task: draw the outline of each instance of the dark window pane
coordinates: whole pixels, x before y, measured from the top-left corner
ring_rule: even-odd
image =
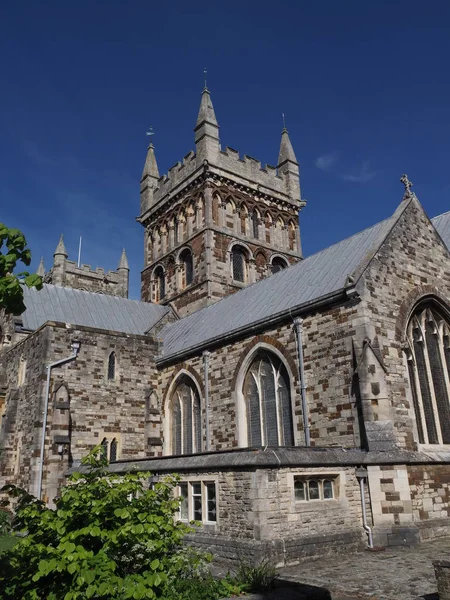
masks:
[[[259,395],[258,388],[251,368],[247,373],[244,385],[244,396],[246,403],[248,438],[248,442],[249,446],[261,446],[262,442],[261,437],[260,410]]]
[[[329,499],[333,498],[334,494],[333,493],[333,482],[329,480],[325,480],[323,483],[323,495],[324,499]]]
[[[184,441],[183,454],[192,454],[193,448],[193,424],[192,401],[190,388],[184,383],[180,388],[180,392],[182,396],[183,400],[183,407],[184,411],[183,415],[184,437]]]
[[[298,480],[294,480],[294,488],[295,500],[298,501],[304,501],[307,499],[306,494],[306,489],[305,482],[297,479]]]
[[[209,482],[205,484],[207,492],[207,521],[216,522],[217,518],[216,495],[216,486],[214,482]]]
[[[201,426],[201,420],[200,399],[196,393],[194,396],[194,414],[193,423],[194,429],[193,434],[193,438],[195,442],[195,452],[201,452],[202,448],[201,439],[202,435]]]
[[[410,386],[413,399],[413,403],[415,412],[417,426],[419,439],[419,443],[424,443],[424,437],[422,423],[421,413],[421,409],[419,405],[414,371],[414,365],[412,360],[407,360],[410,383]]]
[[[281,259],[277,257],[273,259],[271,266],[272,273],[275,273],[286,268],[287,266],[285,262]]]
[[[192,486],[193,511],[193,519],[198,521],[202,521],[202,502],[201,483],[193,483]]]
[[[234,248],[232,252],[232,260],[233,278],[235,281],[244,282],[245,280],[245,262],[243,252],[238,248]]]
[[[253,233],[253,237],[257,239],[259,238],[259,220],[258,216],[256,212],[253,212],[252,215],[252,223]]]
[[[110,462],[113,462],[117,460],[117,441],[115,438],[111,441],[110,448]]]
[[[185,263],[186,285],[190,285],[192,283],[193,279],[193,258],[191,253],[190,252],[186,254]]]
[[[428,435],[428,440],[430,444],[437,444],[438,440],[435,422],[430,389],[426,367],[423,342],[420,339],[420,334],[419,330],[415,329],[413,334],[414,336],[414,351],[422,398],[424,413]]]
[[[181,417],[181,413],[180,402],[177,396],[173,398],[172,431],[172,453],[176,455],[182,454],[182,440]]]
[[[320,499],[319,486],[319,482],[317,481],[312,480],[308,482],[309,494],[309,499],[312,500]]]
[[[115,367],[116,359],[115,354],[116,353],[112,352],[109,356],[108,363],[108,380],[114,380],[115,378]]]
[[[432,322],[426,321],[426,340],[430,367],[441,429],[442,441],[446,444],[450,443],[450,409],[446,385],[441,358],[439,346],[438,334],[433,333],[434,327]]]
[[[265,430],[265,444],[273,446],[279,445],[278,432],[278,424],[276,400],[276,385],[274,373],[271,362],[266,355],[261,361],[260,367],[261,379],[262,400],[264,411],[263,418]]]
[[[180,519],[184,520],[188,520],[188,487],[187,483],[181,483],[179,487],[180,489],[180,495],[181,499],[180,506]]]
[[[285,446],[294,446],[294,439],[293,422],[289,378],[284,365],[281,365],[278,381],[278,392],[282,418],[283,442]]]
[[[108,442],[106,438],[104,438],[101,443],[101,452],[102,458],[108,458]]]

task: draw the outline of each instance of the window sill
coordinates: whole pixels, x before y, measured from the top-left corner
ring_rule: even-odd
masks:
[[[450,452],[450,444],[420,444],[419,442],[418,447],[418,451],[433,452],[446,452],[446,453]]]

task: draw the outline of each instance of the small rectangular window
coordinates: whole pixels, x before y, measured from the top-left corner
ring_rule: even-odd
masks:
[[[180,519],[188,521],[188,487],[187,483],[181,483],[179,486],[181,499],[180,506]]]
[[[207,482],[205,484],[207,500],[207,521],[212,522],[216,522],[217,518],[216,503],[216,486],[214,482]]]
[[[323,479],[319,476],[304,476],[294,477],[294,497],[296,502],[305,502],[323,500],[329,500],[335,498],[335,487],[337,476],[333,475],[327,479]]]
[[[193,515],[193,519],[197,521],[202,521],[202,488],[201,483],[192,483],[192,493]]]

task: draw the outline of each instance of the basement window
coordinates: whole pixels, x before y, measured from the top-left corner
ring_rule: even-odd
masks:
[[[177,495],[181,498],[180,505],[178,512],[178,518],[182,521],[198,521],[204,524],[216,524],[217,518],[216,483],[212,481],[191,481],[179,483],[177,490]]]
[[[294,494],[296,502],[305,502],[321,500],[328,500],[336,498],[337,477],[334,476],[326,478],[311,476],[296,476],[294,479]]]

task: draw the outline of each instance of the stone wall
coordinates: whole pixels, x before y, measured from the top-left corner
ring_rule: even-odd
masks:
[[[154,337],[129,335],[83,327],[72,329],[63,324],[47,324],[7,352],[9,389],[2,431],[2,479],[4,483],[14,481],[33,491],[36,486],[37,459],[40,445],[46,371],[45,365],[71,355],[71,342],[77,339],[82,345],[75,361],[53,369],[50,392],[44,478],[44,492],[50,499],[54,497],[68,467],[80,461],[90,449],[105,438],[118,441],[118,458],[129,458],[161,454],[161,422],[159,412],[155,413],[152,393],[155,380],[154,367],[158,344]],[[115,352],[116,366],[114,379],[108,379],[108,359],[111,352]],[[26,362],[25,382],[21,385],[15,384],[22,359]],[[65,389],[62,401],[58,392]],[[47,482],[47,470],[50,474]]]
[[[352,350],[353,321],[356,316],[356,308],[350,305],[333,308],[304,319],[304,359],[312,443],[317,446],[337,446],[352,447],[359,446],[361,440],[357,406],[352,395],[351,384],[353,371]],[[250,336],[219,348],[211,349],[210,362],[209,392],[210,450],[223,450],[239,446],[239,430],[237,406],[243,402],[240,395],[241,389],[238,380],[242,366],[250,354],[260,346],[275,351],[286,363],[292,382],[292,398],[294,407],[296,444],[303,445],[304,439],[298,371],[297,347],[295,329],[292,322],[265,330],[264,335]],[[166,417],[166,407],[174,381],[182,369],[191,369],[199,380],[203,382],[203,361],[201,355],[189,358],[182,364],[170,365],[160,369],[158,383],[162,415]]]

